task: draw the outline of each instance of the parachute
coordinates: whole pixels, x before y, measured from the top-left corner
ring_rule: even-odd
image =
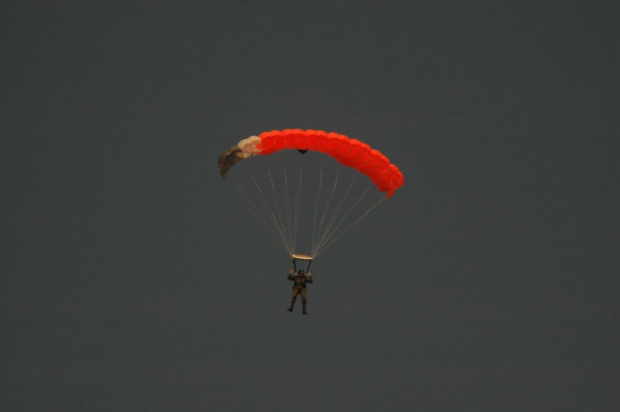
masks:
[[[312,260],[365,217],[385,199],[390,198],[404,183],[403,174],[385,155],[365,143],[338,133],[315,130],[287,129],[269,131],[242,140],[219,155],[218,164],[222,178],[235,175],[235,184],[254,215],[268,230],[294,260],[299,255]],[[299,232],[310,237],[310,255],[296,253]],[[244,167],[235,165],[251,157],[258,157],[259,161],[243,162]],[[228,175],[233,167],[245,169]]]

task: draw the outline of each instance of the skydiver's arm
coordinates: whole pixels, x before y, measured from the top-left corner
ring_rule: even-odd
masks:
[[[311,272],[309,272],[311,271],[307,272],[307,281],[305,282],[309,283],[313,283],[313,278]]]

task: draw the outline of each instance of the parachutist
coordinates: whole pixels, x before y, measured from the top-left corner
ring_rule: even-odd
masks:
[[[288,309],[289,312],[292,312],[298,295],[301,295],[303,312],[304,316],[308,314],[306,310],[307,300],[306,284],[313,283],[312,273],[309,270],[306,275],[303,270],[299,270],[296,275],[292,266],[286,279],[288,279],[294,282],[292,290],[292,297],[290,306]]]

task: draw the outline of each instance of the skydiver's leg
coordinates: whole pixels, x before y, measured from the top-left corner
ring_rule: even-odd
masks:
[[[301,290],[302,305],[303,311],[302,313],[306,315],[308,314],[306,310],[306,305],[307,301],[306,297],[307,297],[306,289],[305,288]]]
[[[291,303],[289,308],[288,311],[291,312],[293,311],[293,307],[294,307],[298,292],[297,288],[294,288],[292,292],[292,294]]]

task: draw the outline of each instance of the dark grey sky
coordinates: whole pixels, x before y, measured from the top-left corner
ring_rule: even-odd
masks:
[[[3,7],[0,12],[2,241],[0,252],[0,397],[5,411],[244,411],[248,410],[615,411],[620,402],[617,385],[620,374],[619,191],[619,9],[615,2],[445,1],[247,1],[233,2],[37,2]],[[267,130],[293,127],[323,129],[359,138],[382,150],[406,175],[404,187],[313,264],[316,281],[309,289],[309,317],[286,312],[290,294],[287,258],[220,180],[215,158],[237,140]]]

